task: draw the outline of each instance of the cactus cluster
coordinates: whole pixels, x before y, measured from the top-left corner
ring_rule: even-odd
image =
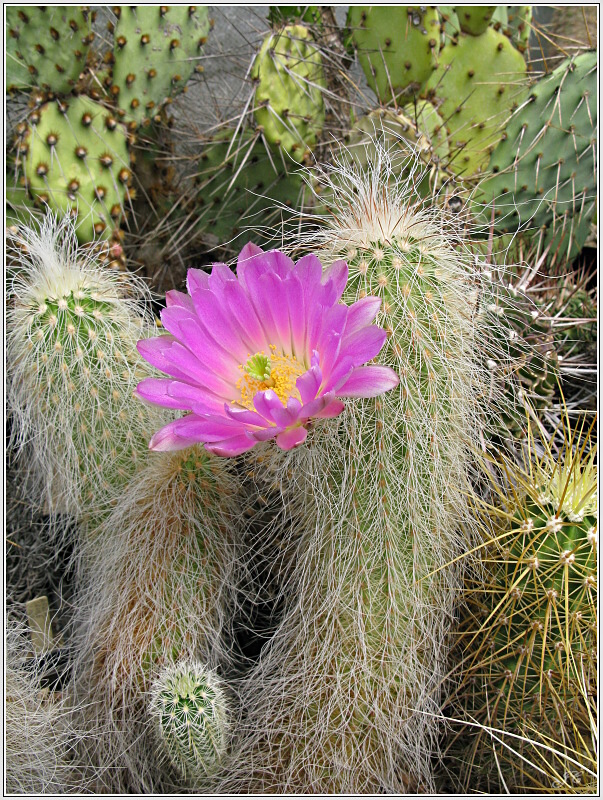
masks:
[[[459,529],[460,519],[466,517],[469,435],[478,430],[479,401],[485,380],[473,339],[474,276],[471,258],[459,256],[412,192],[411,184],[393,181],[387,151],[376,146],[376,161],[365,168],[344,165],[336,183],[325,176],[331,211],[319,236],[319,250],[325,263],[345,258],[350,273],[343,297],[348,304],[373,294],[381,299],[379,323],[390,334],[377,362],[394,369],[401,378],[399,387],[374,400],[354,404],[342,418],[317,430],[308,446],[279,459],[275,453],[262,452],[252,470],[261,488],[275,482],[285,501],[285,527],[263,533],[262,539],[282,541],[275,580],[282,593],[276,632],[262,650],[262,657],[243,680],[244,718],[236,725],[235,759],[227,761],[221,790],[263,792],[399,792],[432,786],[430,760],[437,737],[437,699],[444,662],[444,635],[460,577],[458,556],[467,549]],[[293,525],[288,515],[296,509]]]
[[[154,326],[140,302],[142,287],[133,276],[120,278],[100,268],[94,258],[79,248],[69,216],[59,223],[49,214],[39,229],[26,228],[9,229],[9,257],[13,266],[7,315],[10,331],[7,342],[7,365],[11,380],[7,404],[14,420],[13,435],[16,444],[29,453],[30,467],[51,508],[79,514],[94,500],[100,508],[133,472],[154,424],[156,412],[142,408],[132,409],[131,395],[143,372],[135,342]]]
[[[63,594],[68,667],[59,697],[48,698],[20,663],[9,674],[10,784],[18,790],[162,793],[418,793],[441,791],[435,768],[443,741],[445,761],[457,790],[589,793],[596,783],[597,452],[593,427],[581,423],[584,381],[571,372],[593,374],[596,303],[588,265],[580,272],[570,263],[583,248],[593,220],[596,189],[596,59],[593,51],[573,56],[536,81],[530,78],[531,6],[349,7],[346,32],[339,28],[329,7],[270,7],[267,36],[256,28],[253,58],[247,61],[240,110],[216,109],[216,125],[204,121],[187,140],[185,113],[170,117],[169,102],[188,87],[211,25],[206,6],[115,7],[103,53],[92,35],[93,14],[86,7],[11,7],[7,12],[8,85],[15,137],[8,160],[7,376],[10,443],[30,502],[50,515],[46,550],[39,544],[36,564],[51,548],[69,560]],[[269,357],[253,347],[245,360],[251,325],[261,339],[272,323],[293,350],[321,323],[325,336],[305,374],[293,354],[268,419],[259,408],[276,384]],[[135,249],[139,265],[150,272],[160,263],[167,307],[162,324],[150,312],[152,296],[137,277],[105,269],[95,239],[115,262]],[[285,248],[294,227],[297,277],[313,270],[316,290],[287,307],[276,301],[290,263],[284,253],[261,253],[254,242]],[[189,271],[188,295],[177,291],[181,276],[172,266],[245,246],[234,275],[226,263]],[[310,393],[308,374],[327,376],[306,405],[321,402],[332,377],[334,404],[294,417],[298,394]],[[363,379],[380,371],[393,375],[389,391],[361,392]],[[31,724],[20,743],[16,697]],[[225,404],[205,387],[236,388]],[[583,381],[554,431],[569,388]],[[356,94],[353,53],[367,80]],[[237,304],[243,285],[257,319]],[[313,304],[313,317],[301,323],[296,309]],[[65,766],[65,731],[74,733]],[[143,358],[170,377],[157,378]]]
[[[155,758],[156,736],[147,711],[148,693],[161,671],[182,660],[201,659],[210,668],[227,667],[232,657],[228,652],[228,633],[235,604],[234,589],[238,582],[237,554],[230,529],[236,480],[229,467],[197,447],[178,452],[150,453],[91,537],[80,545],[83,577],[78,594],[78,607],[74,617],[76,696],[88,706],[82,717],[89,730],[96,731],[95,743],[85,750],[85,761],[94,765],[105,792],[152,792],[173,790],[183,784],[196,787],[203,778],[201,771],[185,769],[180,775],[165,774],[164,759]],[[228,711],[222,710],[221,724]]]
[[[78,245],[72,221],[47,216],[40,227],[9,230],[11,272],[8,345],[9,401],[14,442],[29,456],[27,466],[38,502],[46,498],[51,514],[68,511],[79,523],[65,532],[75,550],[74,561],[78,579],[71,622],[73,653],[70,657],[77,726],[86,731],[80,756],[100,786],[111,791],[153,791],[153,787],[174,788],[175,783],[161,783],[160,768],[148,760],[149,737],[146,733],[144,695],[161,664],[205,653],[207,663],[214,666],[228,660],[222,640],[234,602],[236,555],[228,526],[235,478],[203,452],[149,454],[148,445],[151,434],[163,421],[163,412],[134,398],[133,391],[145,372],[135,344],[153,331],[154,323],[143,307],[148,295],[137,280],[104,270]]]
[[[22,92],[33,89],[30,102],[31,112],[18,124],[11,157],[10,195],[11,217],[23,218],[32,199],[37,207],[48,208],[57,214],[70,213],[78,217],[78,241],[85,243],[100,239],[119,241],[124,237],[121,229],[127,217],[130,228],[136,228],[134,167],[136,135],[144,130],[146,140],[152,135],[151,121],[163,122],[163,110],[178,94],[186,90],[188,81],[197,69],[199,57],[211,27],[206,6],[152,6],[114,7],[115,22],[108,23],[113,48],[103,53],[92,48],[94,34],[91,30],[93,14],[85,7],[30,7],[12,7],[8,12],[10,52],[8,89]]]
[[[498,31],[494,19],[495,6],[441,7],[407,7],[389,8],[353,6],[348,16],[352,42],[356,48],[369,85],[376,93],[380,103],[407,105],[409,114],[419,98],[433,103],[443,122],[436,124],[434,150],[440,145],[442,130],[447,141],[446,165],[463,180],[485,170],[490,153],[501,137],[507,117],[519,101],[526,74],[526,64],[521,54],[508,37]]]

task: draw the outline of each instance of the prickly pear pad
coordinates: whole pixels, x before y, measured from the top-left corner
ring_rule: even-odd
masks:
[[[119,225],[124,216],[131,174],[126,132],[110,111],[83,95],[64,101],[56,100],[43,105],[30,117],[28,150],[24,159],[26,179],[31,193],[55,211],[77,217],[76,227],[79,240],[84,243],[100,237],[108,238]]]

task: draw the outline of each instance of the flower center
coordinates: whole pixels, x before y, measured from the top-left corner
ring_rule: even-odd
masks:
[[[306,371],[306,367],[293,356],[279,353],[274,345],[270,345],[270,358],[262,351],[248,358],[247,362],[238,367],[245,373],[235,384],[241,395],[240,404],[253,411],[253,398],[257,392],[272,389],[285,406],[290,397],[301,398],[295,384],[298,377]]]

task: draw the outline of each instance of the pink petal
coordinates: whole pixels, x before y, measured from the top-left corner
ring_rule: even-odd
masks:
[[[333,418],[339,415],[345,409],[344,403],[337,399],[333,399],[330,403],[328,403],[322,411],[320,411],[313,415],[313,418]]]
[[[147,378],[139,383],[134,394],[146,402],[168,408],[192,411],[197,414],[211,414],[220,413],[224,405],[223,399],[203,389],[182,382],[159,378]]]
[[[232,381],[225,380],[222,375],[206,367],[190,350],[170,336],[160,336],[144,340],[140,340],[137,344],[138,351],[148,362],[163,372],[186,383],[195,384],[206,388],[225,400],[233,400],[238,395],[238,391]]]
[[[175,306],[179,306],[187,309],[191,312],[194,312],[194,305],[191,298],[188,294],[175,290],[169,290],[166,294],[166,307]]]
[[[313,366],[299,377],[296,381],[296,387],[304,404],[309,402],[315,398],[321,385],[323,379],[322,372],[318,366]]]
[[[269,287],[265,282],[261,283],[262,274],[256,273],[250,268],[245,284],[245,291],[251,302],[255,313],[261,322],[267,340],[269,344],[276,344],[278,334],[276,324],[272,313],[272,309],[276,302],[272,294],[268,298],[267,293]]]
[[[200,289],[209,289],[209,275],[205,272],[203,270],[190,268],[187,272],[187,289],[190,295],[194,291]]]
[[[211,338],[220,347],[233,356],[237,364],[245,363],[247,357],[248,349],[243,343],[234,326],[232,316],[224,313],[218,302],[216,295],[211,290],[197,290],[192,293],[192,297],[196,313],[204,329]]]
[[[288,295],[285,287],[287,282],[283,280],[273,273],[268,273],[260,277],[259,284],[263,300],[269,307],[275,329],[276,339],[270,342],[286,352],[292,352],[292,342],[288,303]]]
[[[341,397],[375,397],[397,386],[399,382],[399,376],[389,367],[378,365],[356,367],[347,381],[337,390],[337,395]]]
[[[238,408],[232,405],[224,404],[224,411],[230,418],[238,422],[242,425],[250,425],[264,428],[271,423],[268,420],[258,413],[247,409]]]
[[[307,430],[303,427],[295,427],[280,433],[276,438],[276,442],[279,447],[284,450],[289,450],[302,444],[307,439]]]
[[[210,334],[209,330],[199,317],[180,307],[173,306],[162,310],[161,319],[164,327],[195,355],[204,367],[216,373],[231,382],[236,382],[240,376],[239,364],[242,360],[226,349],[221,347]]]
[[[175,429],[178,424],[189,418],[184,416],[184,418],[176,420],[163,427],[153,435],[149,444],[149,449],[156,451],[168,451],[184,449],[201,441],[193,433],[186,435],[186,426],[180,425],[177,434]]]
[[[305,301],[303,289],[300,279],[295,273],[284,284],[286,296],[286,301],[289,313],[290,329],[292,344],[292,354],[302,363],[306,360],[309,354],[308,351]]]
[[[219,293],[220,290],[226,282],[236,281],[236,277],[230,268],[226,264],[217,262],[212,265],[212,270],[209,276],[208,283],[208,287],[211,292]]]
[[[341,298],[347,282],[348,276],[348,266],[345,261],[340,260],[333,263],[326,271],[323,277],[322,282],[324,286],[323,302],[327,305],[331,305],[337,302]]]
[[[306,420],[312,418],[323,418],[336,416],[343,411],[344,404],[336,398],[334,392],[330,392],[314,399],[314,400],[303,406],[299,415],[299,419]]]
[[[316,303],[318,299],[322,297],[322,288],[321,284],[322,272],[322,265],[317,256],[313,254],[309,254],[299,259],[295,266],[295,273],[303,287],[305,302],[307,308],[312,308]]]
[[[376,356],[380,351],[387,337],[386,331],[378,326],[366,326],[352,334],[344,336],[341,347],[340,353],[340,357],[350,356],[354,361],[355,365],[359,365],[364,364]]]
[[[225,457],[234,457],[246,452],[255,446],[256,442],[246,436],[237,436],[212,444],[205,444],[205,449],[210,452],[218,456]]]
[[[282,403],[278,396],[272,389],[257,392],[253,399],[254,406],[259,413],[268,420],[273,421],[273,414],[274,410],[282,409],[283,407]]]
[[[239,254],[237,261],[237,274],[238,272],[239,265],[251,259],[251,258],[264,252],[261,247],[251,242],[249,242],[244,246]]]
[[[286,428],[296,423],[298,419],[298,414],[288,408],[274,408],[272,411],[272,418],[276,425],[283,428]]]
[[[247,294],[237,281],[227,283],[224,287],[224,295],[230,315],[235,319],[242,340],[246,345],[250,355],[263,350],[268,353],[269,340],[260,320]]]
[[[223,415],[199,416],[193,414],[176,421],[173,429],[176,434],[180,431],[180,425],[185,421],[183,429],[187,435],[195,435],[198,441],[206,443],[217,442],[230,437],[241,435],[244,433],[244,428],[240,423]]]
[[[258,429],[248,432],[256,441],[261,442],[267,441],[274,438],[283,431],[283,427],[271,426],[264,429]]]
[[[350,334],[363,327],[370,324],[378,313],[381,303],[381,299],[377,297],[368,296],[359,300],[349,307],[346,329],[346,334]]]

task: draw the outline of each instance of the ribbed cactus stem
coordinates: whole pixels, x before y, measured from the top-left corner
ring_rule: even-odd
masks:
[[[204,778],[214,770],[226,750],[228,723],[228,701],[220,679],[213,671],[209,670],[200,663],[183,661],[165,668],[152,686],[150,706],[163,747],[171,762],[189,779]]]

